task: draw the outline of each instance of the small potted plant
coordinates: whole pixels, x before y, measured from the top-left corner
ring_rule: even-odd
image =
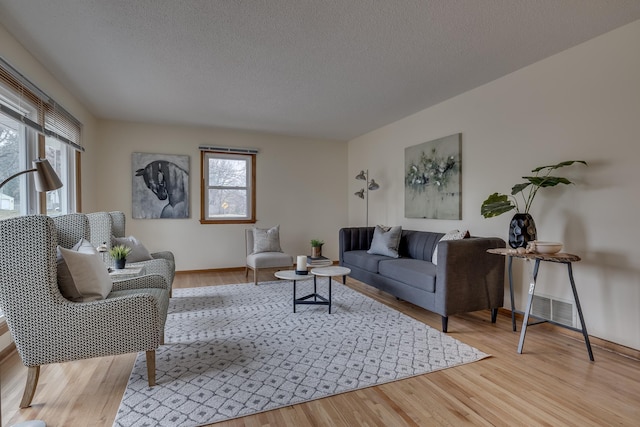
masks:
[[[312,251],[311,257],[314,258],[320,258],[322,255],[322,246],[324,243],[324,241],[316,239],[313,239],[309,242],[311,243]]]
[[[114,245],[109,251],[110,256],[115,260],[115,269],[124,269],[126,262],[126,257],[130,254],[132,249],[130,247],[123,245]]]
[[[533,201],[540,188],[551,187],[561,184],[573,184],[567,178],[550,175],[553,170],[577,163],[588,165],[584,160],[571,160],[552,165],[538,167],[532,170],[533,176],[526,176],[522,177],[526,182],[514,185],[510,196],[493,192],[481,205],[481,214],[486,218],[494,217],[515,209],[516,213],[510,222],[509,239],[509,245],[514,248],[521,247],[526,247],[528,242],[537,239],[537,232],[534,221],[529,212]],[[522,210],[516,197],[519,193],[524,203]]]

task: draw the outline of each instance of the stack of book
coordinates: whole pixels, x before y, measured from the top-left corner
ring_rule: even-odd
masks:
[[[307,256],[307,266],[313,267],[314,266],[326,266],[330,261],[329,259],[323,256],[317,257],[315,257]]]

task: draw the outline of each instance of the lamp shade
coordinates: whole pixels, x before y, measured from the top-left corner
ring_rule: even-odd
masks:
[[[375,179],[371,179],[370,184],[369,182],[368,190],[375,190],[379,189],[379,185],[373,180]]]
[[[45,192],[55,190],[61,188],[63,185],[61,181],[47,159],[38,158],[32,162],[36,172],[35,183],[36,192]]]
[[[367,178],[364,170],[362,170],[355,178],[355,179],[360,180],[367,180]]]

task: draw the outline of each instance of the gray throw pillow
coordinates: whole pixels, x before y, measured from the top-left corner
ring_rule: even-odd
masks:
[[[127,256],[126,260],[130,263],[134,263],[153,259],[146,247],[138,240],[133,236],[119,238],[112,236],[112,246],[119,245],[124,245],[132,249],[131,253]]]
[[[254,244],[253,253],[270,252],[282,252],[279,239],[279,225],[277,225],[269,229],[253,228],[254,240]]]
[[[399,257],[398,250],[402,232],[402,226],[388,227],[377,225],[375,228],[371,246],[367,253],[387,256],[395,258]]]
[[[77,302],[85,302],[105,299],[112,289],[112,281],[103,262],[101,257],[90,243],[83,239],[71,249],[67,249],[57,246],[58,258],[58,283],[61,293],[66,299]]]

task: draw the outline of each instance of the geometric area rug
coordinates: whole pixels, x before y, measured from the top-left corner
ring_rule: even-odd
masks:
[[[165,343],[156,352],[157,386],[148,388],[144,353],[138,354],[113,426],[199,426],[253,414],[452,367],[483,359],[488,355],[335,281],[332,285],[332,313],[328,315],[326,306],[299,305],[294,315],[292,307],[292,284],[288,280],[248,284],[226,285],[173,290],[166,326]],[[311,293],[312,281],[297,282],[298,296]],[[326,279],[319,279],[318,293],[326,294]]]

